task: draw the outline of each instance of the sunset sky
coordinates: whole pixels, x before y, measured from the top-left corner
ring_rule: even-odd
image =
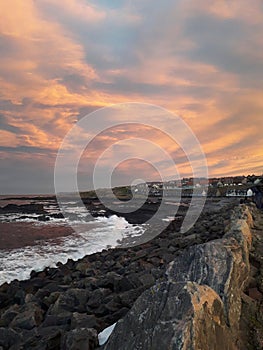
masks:
[[[118,103],[135,102],[157,105],[178,116],[188,124],[199,141],[207,158],[209,176],[263,174],[263,2],[259,0],[217,0],[165,0],[161,1],[139,0],[22,0],[0,0],[0,144],[1,160],[0,193],[53,193],[53,173],[57,152],[64,137],[76,123],[92,111]],[[168,139],[157,130],[139,129],[131,130],[131,126],[126,129],[113,130],[94,141],[83,160],[87,171],[101,153],[116,142],[103,161],[106,167],[119,157],[115,155],[132,147],[135,154],[127,152],[133,159],[137,152],[139,160],[124,162],[117,172],[116,183],[124,184],[139,177],[149,180],[156,179],[156,171],[144,162],[153,151],[150,146],[132,146],[132,137],[138,137],[156,142],[161,148],[170,150],[182,176],[192,175],[178,146],[172,145]],[[84,172],[80,174],[82,189],[90,186]],[[159,117],[161,122],[166,123],[166,118],[161,115],[148,114],[149,121]],[[171,168],[167,168],[167,176],[172,178]],[[127,136],[126,144],[119,144]],[[95,122],[100,123],[99,114]]]

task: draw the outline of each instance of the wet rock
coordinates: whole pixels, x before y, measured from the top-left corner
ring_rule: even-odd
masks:
[[[46,214],[48,213],[44,210],[44,206],[41,204],[27,204],[21,205],[13,204],[9,204],[5,206],[0,208],[0,213],[27,213],[42,214]]]
[[[54,214],[49,214],[49,216],[55,218],[59,219],[62,218],[63,220],[64,217],[62,213],[52,213]]]
[[[50,217],[46,215],[40,215],[42,216],[38,216],[37,219],[38,221],[47,222],[45,221],[50,221]]]

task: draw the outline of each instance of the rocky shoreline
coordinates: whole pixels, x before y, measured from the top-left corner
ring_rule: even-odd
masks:
[[[236,203],[229,203],[222,206],[220,210],[208,210],[202,214],[195,226],[185,234],[180,234],[180,226],[183,219],[182,215],[178,216],[161,234],[149,242],[142,245],[126,249],[112,249],[87,256],[77,261],[69,260],[65,265],[58,263],[57,268],[47,268],[43,271],[37,272],[32,271],[30,279],[25,281],[14,281],[9,284],[3,284],[0,288],[0,348],[13,350],[18,349],[80,349],[94,349],[98,347],[97,333],[129,314],[129,310],[134,307],[136,301],[155,286],[167,280],[167,269],[171,263],[185,254],[193,247],[199,247],[210,241],[218,241],[225,235],[231,222],[231,215]],[[111,340],[108,345],[110,350],[125,349],[117,342]],[[139,349],[152,349],[146,346]]]
[[[225,233],[222,238],[210,241],[204,244],[195,245],[185,250],[168,265],[164,280],[160,280],[147,290],[137,299],[132,308],[123,319],[118,322],[103,350],[111,350],[120,349],[125,350],[136,349],[147,350],[170,349],[187,349],[242,350],[263,349],[263,263],[262,259],[263,247],[263,213],[256,209],[254,205],[248,206],[242,205],[234,208],[229,224],[225,228]]]

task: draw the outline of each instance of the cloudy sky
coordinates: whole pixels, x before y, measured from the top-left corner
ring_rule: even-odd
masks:
[[[132,102],[154,104],[181,118],[191,129],[199,141],[206,156],[210,176],[263,173],[263,4],[261,0],[217,0],[164,0],[160,2],[147,0],[63,0],[12,0],[0,2],[0,144],[1,160],[0,193],[53,193],[53,181],[54,165],[59,147],[66,134],[89,113],[114,104]],[[156,179],[156,169],[147,161],[150,154],[155,154],[150,145],[144,146],[138,142],[132,143],[133,138],[149,140],[172,154],[180,175],[192,175],[178,144],[174,146],[158,129],[150,130],[147,126],[135,127],[131,125],[100,134],[91,144],[82,159],[83,167],[79,174],[82,189],[90,186],[87,175],[100,153],[106,151],[101,167],[113,166],[125,151],[132,159],[123,161],[116,169],[115,183],[126,183],[134,178]],[[169,128],[171,117],[167,118],[161,113],[155,113],[153,108],[153,115],[147,114],[147,120],[158,126],[161,121]],[[90,122],[98,125],[104,117],[95,112],[96,117]],[[173,170],[167,166],[167,176],[173,178]],[[156,151],[156,159],[160,161],[163,156]],[[123,120],[133,121],[134,114]],[[93,128],[84,131],[91,135]],[[76,141],[84,135],[76,135]]]

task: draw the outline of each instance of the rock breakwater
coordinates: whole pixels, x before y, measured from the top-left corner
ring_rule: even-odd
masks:
[[[250,212],[244,207],[239,207],[232,212],[233,206],[225,206],[219,211],[209,211],[202,215],[193,228],[185,234],[180,234],[181,216],[173,221],[158,237],[143,245],[127,249],[112,249],[87,256],[77,261],[70,260],[65,264],[58,264],[57,268],[48,268],[40,272],[32,271],[30,280],[14,282],[0,286],[0,346],[4,349],[94,349],[98,346],[97,333],[119,320],[109,341],[104,349],[167,349],[171,346],[176,349],[188,349],[188,343],[194,348],[206,349],[207,344],[213,344],[218,341],[218,349],[224,349],[220,342],[225,341],[230,350],[238,337],[241,308],[241,293],[249,274],[249,263],[248,256],[251,243],[250,227],[253,221]]]
[[[220,350],[243,349],[260,349],[262,345],[260,336],[262,313],[259,317],[262,303],[254,304],[255,300],[247,301],[251,305],[244,310],[244,292],[249,284],[250,268],[249,254],[251,249],[253,220],[251,212],[246,206],[239,206],[233,211],[230,222],[223,237],[219,239],[191,247],[178,256],[170,263],[166,272],[166,280],[157,283],[139,297],[130,311],[123,319],[118,322],[104,350],[131,349],[155,350],[160,349],[208,349]],[[242,320],[252,315],[257,318],[257,339],[243,336]],[[249,322],[245,325],[248,329],[254,327]]]

